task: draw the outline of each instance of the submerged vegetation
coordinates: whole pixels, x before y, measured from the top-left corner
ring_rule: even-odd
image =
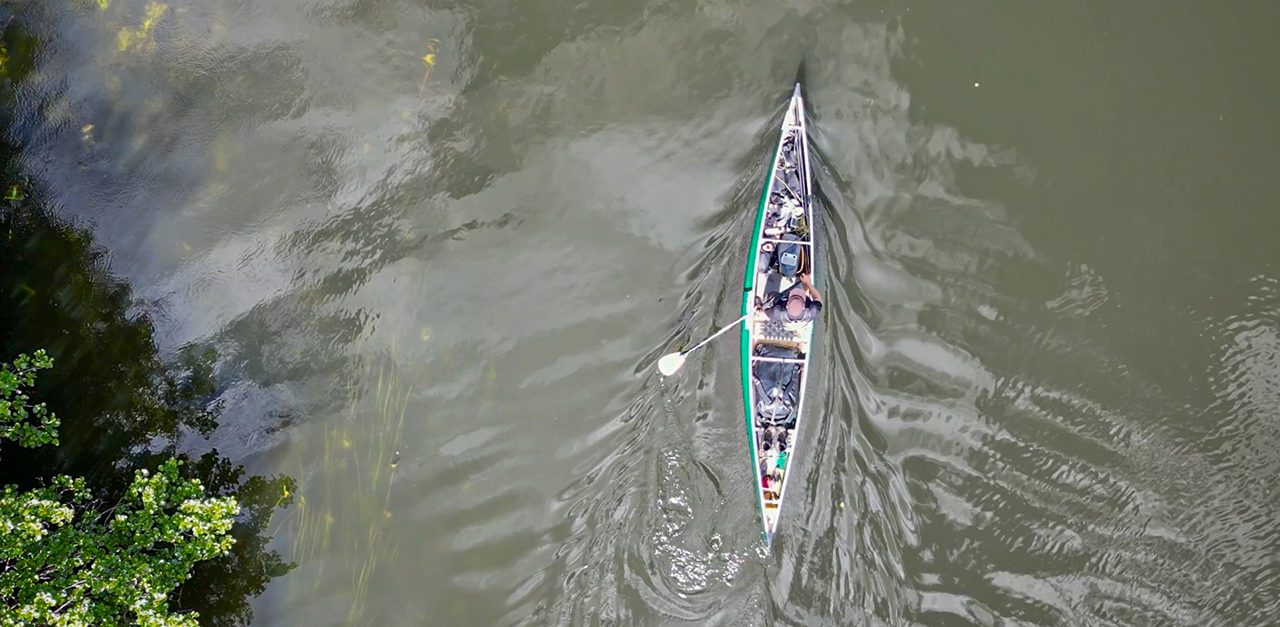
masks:
[[[177,449],[179,435],[212,433],[223,418],[216,369],[218,354],[212,346],[189,345],[164,355],[156,345],[152,320],[133,298],[129,285],[110,274],[107,252],[94,244],[92,234],[53,213],[39,184],[22,177],[22,133],[14,131],[17,86],[31,70],[39,42],[8,9],[0,9],[0,124],[10,131],[0,145],[0,321],[0,362],[6,363],[0,425],[0,486],[5,486],[0,515],[0,624],[189,624],[196,614],[201,625],[228,627],[247,623],[252,616],[249,600],[294,566],[268,547],[273,514],[292,504],[296,484],[290,477],[247,477],[243,468],[213,450],[198,452]],[[151,29],[146,21],[128,37],[129,47],[141,46]]]
[[[313,501],[304,500],[281,522],[291,527],[292,554],[304,562],[336,550],[351,557],[345,564],[354,586],[346,624],[360,624],[364,621],[369,587],[379,569],[388,568],[395,559],[397,547],[389,526],[395,514],[391,509],[391,494],[401,454],[399,450],[414,382],[404,380],[390,361],[362,362],[360,381],[369,381],[372,388],[352,387],[347,411],[326,430],[323,440],[316,445],[301,443],[300,459],[320,461],[319,471],[300,487],[304,493],[317,495]]]

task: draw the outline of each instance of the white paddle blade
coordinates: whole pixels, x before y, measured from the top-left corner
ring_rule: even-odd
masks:
[[[664,356],[658,361],[658,370],[664,376],[670,376],[680,369],[685,361],[686,357],[681,353],[672,353]]]

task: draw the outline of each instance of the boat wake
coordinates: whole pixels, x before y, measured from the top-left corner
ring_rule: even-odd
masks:
[[[598,596],[610,624],[904,624],[1217,624],[1217,616],[1271,606],[1227,574],[1235,563],[1253,563],[1252,576],[1266,579],[1261,536],[1230,539],[1219,521],[1231,511],[1256,522],[1270,515],[1269,507],[1234,490],[1216,499],[1200,479],[1211,460],[1162,416],[1182,410],[1169,394],[1128,367],[1095,320],[1111,298],[1105,279],[1078,263],[1062,270],[1019,233],[1010,217],[1016,209],[964,194],[956,183],[960,170],[991,170],[1027,183],[1035,170],[1015,153],[965,140],[953,128],[911,121],[908,94],[889,77],[888,64],[902,44],[902,31],[880,26],[853,26],[829,39],[861,44],[810,68],[818,114],[813,125],[824,272],[820,279],[830,304],[814,342],[812,423],[796,445],[801,453],[792,493],[771,552],[760,541],[739,401],[731,400],[740,383],[733,345],[711,348],[670,381],[646,378],[645,461],[630,501],[634,537],[618,536],[611,567],[614,597]],[[734,314],[738,258],[748,240],[752,202],[768,162],[753,157],[722,212],[712,217],[705,251],[689,266],[679,331],[666,349],[697,338]],[[1267,325],[1230,323],[1249,364],[1268,349]],[[1260,392],[1248,370],[1235,366],[1228,405]],[[1035,282],[1044,298],[1030,300],[1010,282]],[[756,154],[767,154],[772,123],[764,123]],[[580,620],[592,605],[566,601]]]

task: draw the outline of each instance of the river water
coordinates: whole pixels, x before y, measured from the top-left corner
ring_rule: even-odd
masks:
[[[210,443],[258,473],[287,473],[299,480],[299,502],[273,520],[276,546],[299,566],[255,601],[256,625],[1267,625],[1280,609],[1280,217],[1276,3],[1101,2],[1062,3],[639,1],[107,0],[35,7],[24,16],[45,41],[14,133],[26,142],[25,171],[47,184],[62,215],[90,226],[155,320],[164,351],[197,342],[218,346],[227,413]],[[762,548],[742,419],[736,341],[719,340],[668,381],[652,374],[657,357],[735,318],[753,210],[791,79],[803,59],[821,173],[821,285],[828,300],[798,463],[773,551]]]

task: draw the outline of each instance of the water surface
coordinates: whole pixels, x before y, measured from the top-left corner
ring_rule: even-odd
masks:
[[[48,185],[64,215],[89,225],[155,317],[165,351],[193,342],[218,346],[227,412],[211,443],[262,473],[286,472],[299,480],[300,502],[278,518],[277,543],[300,566],[257,600],[257,625],[1263,625],[1280,611],[1280,366],[1280,261],[1275,250],[1280,83],[1272,79],[1277,9],[1270,3],[1073,3],[612,2],[175,1],[118,0],[31,9],[25,16],[46,42],[13,133],[27,141],[25,169]],[[799,61],[805,60],[822,189],[824,321],[799,465],[773,551],[761,547],[741,412],[736,344],[718,342],[667,381],[651,373],[656,357],[734,318],[752,215],[783,104]]]

